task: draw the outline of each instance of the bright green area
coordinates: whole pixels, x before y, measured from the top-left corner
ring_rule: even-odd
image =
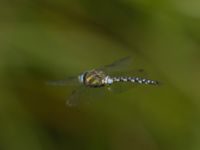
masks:
[[[58,0],[2,0],[0,4],[0,150],[7,150],[200,150],[200,144],[200,65],[200,2],[196,0],[165,0],[161,1],[149,0]],[[129,90],[119,94],[114,94],[87,105],[71,108],[65,106],[65,101],[75,87],[57,87],[47,86],[45,82],[53,79],[62,79],[68,76],[75,75],[86,70],[110,63],[125,56],[132,56],[135,61],[132,68],[141,68],[146,70],[150,78],[159,80],[164,84],[159,87],[135,86]]]

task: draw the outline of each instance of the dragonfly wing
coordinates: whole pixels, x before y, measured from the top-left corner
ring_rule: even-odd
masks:
[[[69,106],[77,106],[79,105],[91,103],[97,100],[100,100],[104,98],[111,93],[107,88],[108,87],[96,88],[88,88],[83,86],[78,89],[74,90],[71,95],[68,99],[66,103]]]
[[[112,76],[121,76],[119,75],[124,76],[135,76],[146,77],[149,75],[142,69],[135,68],[137,67],[132,63],[133,61],[132,57],[128,56],[116,61],[111,64],[107,65],[104,66],[99,68],[99,70],[101,70]]]
[[[61,80],[48,81],[47,84],[51,85],[60,86],[64,86],[71,85],[71,86],[75,85],[79,85],[80,84],[78,78],[79,77],[68,77],[67,79]]]
[[[84,87],[81,87],[73,91],[69,98],[67,99],[66,104],[68,106],[76,106],[80,104],[82,99],[82,95],[84,92]]]
[[[107,73],[114,72],[118,72],[124,70],[126,70],[131,66],[132,60],[130,56],[126,57],[125,57],[112,63],[108,65],[106,65],[104,66],[99,68],[99,70],[102,70],[106,72]]]
[[[128,91],[133,88],[136,87],[134,84],[130,83],[116,83],[110,86],[110,90],[113,94],[117,94],[122,93]]]
[[[145,70],[141,69],[133,69],[135,70],[124,71],[115,73],[111,73],[108,75],[113,76],[115,77],[116,76],[121,76],[136,77],[140,77],[147,78],[148,76],[148,74]]]

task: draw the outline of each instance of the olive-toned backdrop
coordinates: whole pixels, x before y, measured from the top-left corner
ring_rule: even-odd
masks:
[[[196,0],[166,0],[160,1],[150,0],[58,0],[1,0],[0,5],[0,149],[5,150],[200,150],[200,120],[199,116],[200,98],[200,2]],[[65,105],[65,101],[76,87],[56,87],[45,84],[48,80],[63,79],[68,76],[77,75],[83,71],[108,64],[125,56],[131,56],[134,60],[130,69],[139,68],[146,70],[149,78],[161,81],[162,85],[158,87],[144,86],[137,85],[126,91],[119,93],[115,93],[96,101],[98,95],[92,94],[94,101],[90,104],[70,108]],[[82,99],[87,102],[87,96],[82,95]]]

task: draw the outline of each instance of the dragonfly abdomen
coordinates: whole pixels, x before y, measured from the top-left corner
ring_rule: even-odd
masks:
[[[154,85],[158,85],[159,84],[158,81],[147,79],[139,77],[113,77],[111,78],[114,84],[114,82],[125,82],[136,83],[143,84]]]

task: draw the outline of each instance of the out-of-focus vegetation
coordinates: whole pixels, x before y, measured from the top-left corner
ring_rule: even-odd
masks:
[[[160,1],[152,0],[65,0],[1,0],[0,5],[0,131],[0,150],[100,150],[104,149],[115,150],[200,150],[200,121],[199,117],[200,97],[200,2],[196,0],[164,0]],[[75,75],[85,70],[107,64],[125,56],[132,56],[136,59],[134,66],[145,69],[151,78],[161,80],[163,85],[159,87],[137,86],[123,93],[115,94],[89,105],[72,108],[66,107],[65,100],[75,88],[71,87],[55,87],[47,86],[44,82],[54,79],[62,79],[68,76]]]

